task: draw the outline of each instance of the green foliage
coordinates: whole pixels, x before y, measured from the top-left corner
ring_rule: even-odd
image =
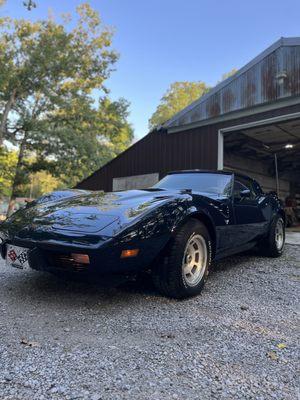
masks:
[[[161,99],[160,103],[155,111],[151,117],[149,121],[149,128],[152,129],[164,123],[174,116],[177,113],[202,96],[208,92],[211,88],[201,81],[195,82],[190,82],[186,81],[184,82],[173,82],[168,89]],[[234,68],[228,72],[223,74],[221,80],[222,81],[234,75],[238,70]]]
[[[58,177],[66,186],[73,186],[120,152],[127,148],[133,138],[133,130],[127,121],[128,111],[128,103],[122,99],[112,103],[107,96],[100,99],[98,108],[91,107],[87,98],[81,98],[81,102],[76,101],[68,104],[66,108],[62,108],[56,113],[52,113],[51,118],[37,121],[36,126],[32,129],[30,140],[27,145],[27,151],[35,154],[36,158],[29,168],[33,172],[44,170],[51,172],[53,176]]]
[[[26,197],[36,198],[48,192],[58,189],[62,187],[60,180],[54,177],[49,173],[45,171],[41,171],[34,174],[30,175],[30,182],[27,186],[24,191],[23,196]]]
[[[23,164],[20,168],[18,176],[17,188],[15,194],[16,197],[31,197],[35,198],[46,192],[62,187],[60,180],[54,177],[49,173],[45,171],[36,172],[29,175],[25,165],[31,165],[33,161],[24,159]],[[9,150],[3,146],[0,150],[0,199],[10,197],[11,195],[13,183],[15,179],[15,174],[18,158],[18,152],[15,150]]]
[[[87,4],[83,4],[77,8],[79,16],[78,24],[69,32],[64,25],[51,20],[32,22],[25,20],[12,20],[8,18],[2,19],[0,26],[0,101],[9,101],[13,95],[13,104],[27,100],[32,96],[39,96],[41,102],[58,108],[63,102],[83,93],[90,94],[93,89],[105,89],[103,84],[110,74],[113,65],[117,59],[117,54],[110,49],[112,34],[110,30],[102,27],[100,17]]]
[[[150,129],[151,129],[162,124],[174,116],[178,112],[208,92],[210,88],[203,82],[199,81],[200,82],[176,82],[170,85],[167,91],[163,96],[159,105],[154,113],[151,117],[149,121],[149,125]]]
[[[10,151],[4,147],[0,148],[0,197],[9,197],[11,194],[12,185],[14,178],[17,161],[18,156],[16,151]]]
[[[238,72],[238,69],[234,68],[228,72],[223,74],[221,80],[222,81],[223,81],[234,75]]]
[[[77,22],[65,18],[61,23],[51,19],[34,22],[7,18],[0,19],[0,147],[4,140],[21,148],[15,182],[14,194],[24,191],[29,175],[42,171],[47,171],[63,185],[72,186],[128,146],[133,138],[133,131],[127,121],[129,104],[123,99],[112,102],[109,98],[105,83],[111,72],[118,57],[117,53],[111,49],[112,31],[103,25],[99,15],[86,2],[77,7]]]

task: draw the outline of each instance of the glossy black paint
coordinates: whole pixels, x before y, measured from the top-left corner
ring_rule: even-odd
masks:
[[[178,229],[190,218],[198,218],[206,224],[212,239],[214,260],[252,247],[260,240],[267,235],[271,221],[279,213],[284,214],[281,204],[276,196],[263,193],[257,183],[252,180],[253,184],[257,185],[256,198],[249,198],[246,194],[237,199],[232,195],[228,197],[186,190],[163,190],[153,188],[110,193],[75,190],[56,192],[41,198],[15,213],[0,226],[1,250],[4,257],[6,244],[13,244],[30,248],[30,263],[33,268],[47,270],[56,268],[52,262],[54,254],[84,253],[90,255],[90,264],[86,271],[93,273],[118,273],[134,271],[149,267]],[[125,259],[119,258],[123,249],[140,249],[138,257]],[[188,173],[206,173],[198,171],[191,171]],[[235,178],[231,173],[232,177],[232,186]]]

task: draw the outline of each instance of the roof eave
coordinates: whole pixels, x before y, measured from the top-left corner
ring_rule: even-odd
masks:
[[[300,37],[292,37],[286,38],[282,37],[262,52],[243,67],[237,71],[234,75],[219,83],[206,94],[198,99],[176,114],[170,119],[160,126],[163,128],[168,128],[172,127],[173,123],[179,119],[188,112],[198,105],[206,101],[210,97],[225,87],[229,84],[247,71],[266,57],[281,47],[286,46],[295,46],[300,45]]]
[[[253,114],[254,112],[257,114],[296,105],[299,104],[300,106],[300,95],[295,97],[285,99],[271,103],[268,103],[252,107],[253,108],[242,109],[234,111],[211,118],[197,121],[188,124],[182,125],[171,126],[165,130],[169,133],[175,133],[197,128],[203,126],[215,124],[246,117]]]

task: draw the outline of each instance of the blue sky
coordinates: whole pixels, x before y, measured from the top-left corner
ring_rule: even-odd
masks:
[[[114,47],[120,54],[120,59],[107,85],[110,89],[112,98],[124,97],[130,101],[130,121],[133,125],[136,138],[140,138],[148,132],[148,120],[158,104],[161,97],[171,83],[175,81],[188,81],[201,80],[212,86],[221,78],[223,73],[242,66],[282,36],[300,36],[300,0],[251,0],[246,1],[236,0],[105,0],[91,0],[90,4],[100,12],[104,23],[115,28]],[[38,8],[29,12],[22,6],[22,0],[8,0],[1,13],[15,17],[22,17],[34,19],[47,16],[50,7],[56,15],[64,12],[72,12],[80,1],[74,0],[36,0]]]

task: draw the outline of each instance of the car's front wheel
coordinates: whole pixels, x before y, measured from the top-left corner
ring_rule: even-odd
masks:
[[[181,299],[197,295],[201,292],[207,277],[212,255],[210,250],[212,249],[210,236],[204,224],[195,219],[191,219],[177,232],[169,244],[163,256],[162,262],[159,262],[154,268],[152,272],[154,284],[161,293],[169,297]]]

